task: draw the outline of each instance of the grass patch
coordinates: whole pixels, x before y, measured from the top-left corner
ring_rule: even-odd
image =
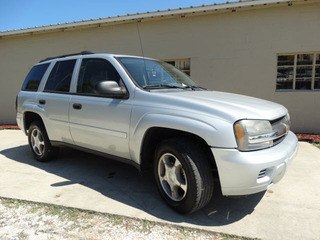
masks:
[[[221,233],[221,236],[223,240],[259,240],[259,238],[255,238],[241,237],[234,235],[227,234]]]
[[[155,225],[155,223],[150,221],[144,220],[140,220],[141,228],[140,227],[142,233],[143,232],[149,234],[152,232],[152,229]]]
[[[186,237],[187,236],[191,235],[191,232],[192,234],[195,230],[191,228],[187,227],[178,227],[179,232]]]
[[[119,225],[123,223],[124,217],[118,215],[114,215],[108,214],[108,217],[112,224],[115,225]]]
[[[1,204],[8,208],[18,209],[20,207],[25,205],[25,201],[21,200],[11,199],[4,198],[0,198],[1,202]]]
[[[320,143],[312,143],[313,145],[320,149]]]

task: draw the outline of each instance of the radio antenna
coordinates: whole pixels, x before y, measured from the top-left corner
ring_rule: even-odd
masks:
[[[148,78],[149,79],[147,72],[146,60],[145,57],[143,49],[142,41],[139,27],[139,23],[141,23],[141,19],[138,19],[137,22],[137,29],[140,43],[141,51],[143,59],[144,70],[144,74],[142,74],[146,77],[144,79],[145,85],[149,85],[147,83],[149,82]]]
[[[143,58],[145,57],[144,54],[142,42],[140,31],[139,26],[139,22],[140,24],[141,20],[140,18],[137,22],[137,29],[139,38],[141,51]]]

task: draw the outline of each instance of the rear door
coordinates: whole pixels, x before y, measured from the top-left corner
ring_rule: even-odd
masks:
[[[129,148],[129,127],[132,104],[130,97],[126,99],[109,98],[97,95],[94,90],[95,84],[100,81],[114,81],[123,84],[119,74],[110,62],[105,59],[97,58],[83,58],[81,64],[77,84],[76,94],[71,97],[69,118],[71,135],[76,145],[120,157],[130,159]]]
[[[69,128],[69,124],[68,120],[70,99],[71,99],[70,90],[70,85],[74,70],[76,59],[70,59],[72,60],[57,61],[51,71],[43,91],[38,94],[37,101],[39,105],[43,110],[43,120],[50,140],[55,141],[60,141],[69,143],[73,143],[70,133]]]

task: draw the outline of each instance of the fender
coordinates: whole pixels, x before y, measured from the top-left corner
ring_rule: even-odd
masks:
[[[198,136],[203,139],[209,146],[229,148],[235,148],[236,144],[232,127],[230,123],[223,120],[201,115],[201,119],[197,119],[187,116],[164,114],[166,113],[150,113],[143,116],[138,123],[135,128],[131,131],[130,142],[130,153],[132,160],[139,164],[141,163],[140,154],[142,148],[144,137],[148,130],[151,128],[157,127],[170,129],[184,131]],[[220,146],[223,141],[224,145]]]

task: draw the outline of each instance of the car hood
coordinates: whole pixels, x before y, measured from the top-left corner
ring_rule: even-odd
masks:
[[[282,105],[272,102],[252,97],[229,93],[214,91],[170,91],[163,93],[157,92],[167,98],[163,99],[163,103],[168,104],[179,110],[178,108],[184,111],[195,111],[201,114],[209,114],[233,122],[240,119],[260,119],[273,120],[282,117],[288,113],[287,109]]]

